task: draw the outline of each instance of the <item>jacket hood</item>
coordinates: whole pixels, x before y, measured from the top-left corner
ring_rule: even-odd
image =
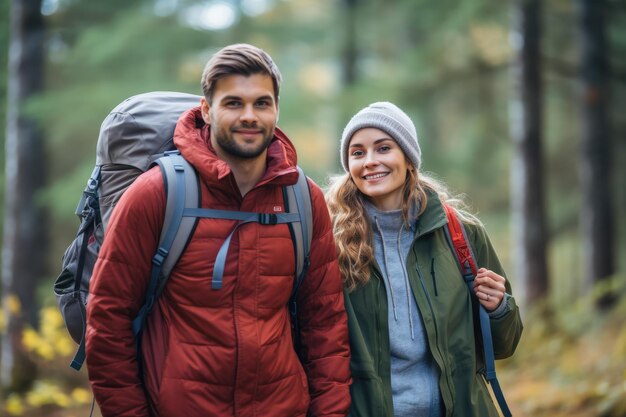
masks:
[[[210,183],[216,183],[232,173],[228,164],[217,156],[210,142],[210,125],[206,124],[202,118],[200,105],[183,113],[177,123],[174,135],[174,144],[184,158],[192,164],[201,176]],[[274,132],[274,136],[267,150],[267,165],[266,172],[258,183],[266,183],[271,182],[278,185],[290,185],[295,183],[298,175],[296,170],[297,160],[297,155],[294,145],[282,130],[276,127]]]

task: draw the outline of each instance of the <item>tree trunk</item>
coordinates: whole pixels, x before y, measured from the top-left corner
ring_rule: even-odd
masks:
[[[580,176],[582,191],[582,202],[581,219],[584,281],[586,293],[598,283],[611,277],[615,270],[611,179],[611,145],[609,115],[609,91],[610,75],[607,44],[605,32],[607,5],[606,0],[580,0],[580,20],[582,108],[582,142],[580,158]],[[612,303],[612,297],[608,293],[598,300],[598,308],[608,308]]]
[[[2,355],[0,361],[0,385],[10,391],[20,392],[26,390],[35,379],[36,367],[24,350],[22,342],[22,331],[26,323],[36,326],[38,310],[35,293],[38,280],[44,275],[47,256],[46,229],[42,207],[37,203],[36,194],[42,187],[45,176],[42,135],[35,122],[24,114],[24,105],[29,98],[41,90],[43,82],[43,60],[44,24],[41,12],[41,0],[13,0],[11,4],[8,82],[8,102],[6,135],[5,212],[2,257],[2,274],[3,308],[7,322],[6,335],[2,341]]]
[[[358,77],[358,58],[359,54],[358,50],[357,21],[358,0],[341,0],[342,11],[342,20],[343,24],[340,28],[343,33],[343,42],[341,46],[341,55],[338,60],[341,64],[341,80],[344,91],[343,102],[347,98],[352,98],[352,93],[351,88],[357,83]],[[351,106],[348,106],[349,110],[345,106],[341,106],[339,111],[341,123],[347,123],[353,114]],[[339,154],[335,153],[333,165],[340,168]],[[340,135],[343,128],[344,124],[337,133]]]
[[[546,245],[547,237],[544,195],[544,174],[542,144],[542,90],[540,48],[541,31],[540,24],[540,0],[516,0],[514,7],[514,19],[512,39],[516,50],[516,57],[512,67],[514,90],[511,106],[511,133],[514,144],[511,181],[514,239],[514,276],[520,281],[520,299],[523,304],[531,305],[548,296],[548,277],[546,255]]]
[[[357,35],[356,20],[357,0],[343,0],[345,19],[345,38],[342,56],[342,79],[344,86],[350,86],[356,83],[357,77],[357,59],[358,55],[357,48]]]

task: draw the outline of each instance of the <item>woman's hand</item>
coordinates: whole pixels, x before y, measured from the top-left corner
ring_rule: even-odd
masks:
[[[506,281],[505,278],[488,269],[480,268],[477,273],[474,283],[474,291],[480,303],[489,311],[495,310],[500,304],[504,298],[506,289],[505,285]]]

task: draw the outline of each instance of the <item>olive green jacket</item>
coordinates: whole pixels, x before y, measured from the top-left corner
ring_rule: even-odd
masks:
[[[447,219],[438,198],[430,196],[426,210],[417,220],[416,235],[407,260],[407,269],[412,290],[425,327],[431,353],[440,371],[439,385],[447,417],[497,417],[498,413],[480,371],[484,366],[479,321],[472,304],[469,290],[460,273],[455,256],[447,242],[444,229]],[[348,315],[351,352],[351,368],[353,380],[351,388],[352,404],[350,412],[351,417],[382,417],[393,416],[390,370],[390,349],[386,289],[378,266],[374,263],[370,280],[366,285],[346,294],[345,304]],[[494,351],[496,359],[506,358],[513,354],[520,338],[523,326],[515,300],[511,296],[508,311],[498,318],[491,318]],[[483,227],[475,225],[465,224],[466,233],[480,267],[485,267],[505,277],[502,267]],[[507,293],[511,294],[510,285],[507,280]]]

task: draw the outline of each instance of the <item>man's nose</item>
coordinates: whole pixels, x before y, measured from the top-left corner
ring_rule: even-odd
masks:
[[[242,110],[242,112],[240,116],[240,119],[242,123],[255,123],[258,121],[258,117],[255,111],[255,109],[253,105],[245,105]]]

